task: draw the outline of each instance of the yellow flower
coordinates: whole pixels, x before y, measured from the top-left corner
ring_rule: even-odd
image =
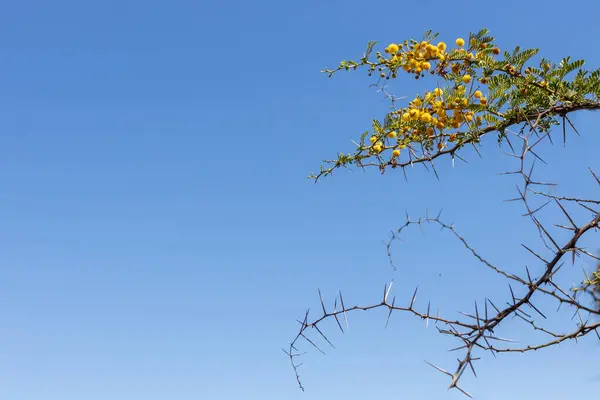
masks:
[[[427,51],[430,57],[431,56],[436,56],[439,51],[439,49],[435,46],[431,44],[428,44],[427,47]]]
[[[421,121],[426,123],[431,122],[431,120],[432,118],[430,113],[426,112],[424,112],[420,117]]]
[[[399,50],[399,46],[396,44],[391,43],[385,50],[387,52],[393,54],[397,53]]]
[[[442,89],[438,88],[435,88],[433,92],[435,96],[440,97],[441,97],[443,93]]]
[[[445,51],[447,47],[446,43],[442,42],[440,42],[437,44],[437,48],[441,51],[443,52]]]
[[[487,105],[487,99],[485,97],[481,97],[480,100],[480,104],[483,105]]]
[[[471,76],[467,74],[462,77],[462,81],[466,84],[468,84],[471,80]]]
[[[392,139],[396,137],[397,135],[396,131],[393,131],[387,134],[388,138]]]
[[[373,150],[378,153],[380,153],[383,149],[384,148],[380,145],[375,145],[374,147],[373,145]]]
[[[376,136],[371,136],[370,138],[370,142],[373,144],[378,140]]]
[[[424,70],[429,70],[431,68],[431,64],[430,63],[426,61],[426,62],[421,63],[421,68]]]
[[[402,116],[402,120],[408,120],[410,119],[410,115],[407,111],[407,113],[404,113]]]
[[[463,47],[465,43],[464,39],[460,38],[457,38],[456,41],[456,45],[459,47]]]
[[[399,157],[401,153],[402,152],[398,149],[393,150],[393,153],[392,153],[394,157]]]
[[[473,95],[475,98],[479,98],[478,99],[482,97],[482,92],[478,90],[476,92],[475,91]]]

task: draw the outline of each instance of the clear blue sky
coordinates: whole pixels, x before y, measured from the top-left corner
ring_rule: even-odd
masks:
[[[343,1],[57,1],[23,0],[3,4],[0,19],[0,400],[368,399],[383,396],[406,399],[458,399],[459,393],[445,391],[449,381],[422,361],[426,360],[453,369],[455,356],[445,350],[456,345],[410,316],[395,316],[387,330],[383,313],[351,315],[349,332],[342,336],[329,326],[337,347],[324,357],[307,346],[302,373],[307,392],[300,392],[282,349],[295,334],[298,319],[307,307],[318,307],[317,287],[329,301],[340,288],[348,303],[366,303],[379,298],[384,283],[395,277],[395,294],[409,300],[414,285],[420,284],[420,302],[442,303],[451,316],[487,296],[502,302],[509,293],[505,283],[472,261],[452,238],[433,229],[412,232],[395,250],[400,271],[394,274],[389,268],[381,242],[402,222],[405,209],[414,217],[444,207],[446,217],[488,257],[518,271],[527,261],[533,270],[541,268],[518,247],[522,240],[538,247],[517,205],[501,203],[514,194],[514,181],[496,174],[511,166],[490,139],[485,144],[483,161],[469,153],[470,165],[440,162],[441,181],[417,167],[408,176],[343,171],[315,186],[305,178],[323,159],[351,148],[351,142],[387,109],[363,73],[346,74],[329,81],[319,69],[361,55],[367,40],[400,41],[434,28],[447,41],[488,26],[502,47],[538,47],[547,58],[585,57],[590,68],[600,67],[596,43],[600,33],[597,2],[580,0],[575,8],[556,1],[353,2]],[[598,391],[600,348],[592,338],[545,352],[492,358],[488,353],[479,366],[479,379],[466,377],[464,385],[480,399],[572,398]],[[582,114],[575,117],[582,137],[571,135],[568,148],[548,148],[548,158],[555,161],[547,176],[560,182],[563,193],[598,195],[585,172],[588,165],[600,171],[598,115]],[[408,79],[394,88],[397,95],[413,95],[418,86]],[[527,331],[510,321],[504,335],[527,339]],[[569,270],[568,282],[585,263],[581,262]]]

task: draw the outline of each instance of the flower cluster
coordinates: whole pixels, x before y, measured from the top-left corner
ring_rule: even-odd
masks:
[[[478,90],[467,96],[465,86],[461,85],[454,90],[446,92],[439,87],[430,92],[426,92],[424,96],[418,96],[410,102],[408,107],[395,111],[394,121],[391,125],[390,130],[382,132],[378,135],[371,135],[370,140],[372,153],[378,154],[387,148],[393,148],[392,157],[399,157],[401,149],[406,148],[411,142],[431,143],[436,140],[438,150],[445,147],[445,140],[453,142],[458,139],[457,133],[449,133],[451,129],[457,129],[466,124],[470,129],[482,124],[483,119],[481,115],[477,115],[470,107],[477,101],[481,104],[485,101],[481,91]]]
[[[393,43],[387,46],[384,51],[385,55],[378,52],[377,57],[378,62],[371,64],[371,71],[379,69],[381,78],[396,78],[398,70],[401,69],[409,73],[414,74],[417,79],[424,76],[425,72],[430,71],[430,73],[435,74],[432,63],[437,63],[438,67],[437,72],[444,74],[444,68],[453,61],[464,61],[467,65],[475,60],[483,54],[499,54],[499,49],[495,47],[491,48],[488,43],[481,43],[478,49],[483,52],[475,54],[464,49],[465,43],[464,39],[459,38],[455,41],[457,48],[449,51],[446,42],[439,42],[435,44],[430,40],[425,40],[418,42],[413,40],[402,43]],[[457,74],[461,71],[462,67],[459,63],[451,64],[452,72]],[[469,77],[466,73],[465,83],[468,83]]]

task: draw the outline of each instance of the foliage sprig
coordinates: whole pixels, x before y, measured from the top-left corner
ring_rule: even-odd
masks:
[[[319,172],[308,177],[315,180],[331,174],[337,169],[354,165],[359,167],[376,166],[383,172],[387,169],[428,162],[444,154],[460,157],[457,153],[467,144],[477,145],[483,136],[491,132],[498,132],[498,142],[504,141],[506,129],[514,125],[535,123],[537,131],[541,133],[549,131],[551,127],[567,121],[569,112],[585,109],[590,110],[600,109],[600,68],[591,72],[583,69],[584,61],[566,57],[557,64],[542,57],[537,66],[530,65],[532,58],[538,54],[538,49],[522,49],[518,46],[511,52],[501,51],[486,28],[476,33],[471,33],[467,41],[459,37],[451,49],[444,41],[436,41],[438,35],[427,31],[420,41],[412,39],[390,44],[381,52],[375,50],[376,42],[369,42],[365,53],[359,61],[342,61],[337,68],[322,71],[330,77],[341,71],[364,68],[370,76],[376,75],[380,82],[408,75],[420,80],[433,75],[439,82],[398,109],[392,101],[392,110],[381,120],[374,119],[371,124],[372,129],[364,132],[352,153],[339,153],[336,159],[326,160]]]

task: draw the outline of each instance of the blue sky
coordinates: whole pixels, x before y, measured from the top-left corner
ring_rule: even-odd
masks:
[[[395,250],[399,272],[390,271],[381,242],[403,221],[405,210],[415,217],[439,208],[482,253],[508,268],[541,268],[518,247],[522,240],[539,246],[517,205],[501,202],[514,194],[514,181],[496,174],[512,166],[490,139],[484,143],[484,159],[468,154],[470,165],[440,162],[441,181],[420,168],[410,169],[407,183],[401,173],[379,176],[376,172],[342,171],[316,185],[305,178],[319,167],[320,160],[350,149],[353,140],[387,109],[363,73],[343,74],[329,80],[318,70],[361,55],[367,40],[401,41],[433,28],[448,42],[486,26],[504,47],[540,47],[543,56],[557,60],[567,55],[587,59],[589,69],[600,67],[595,41],[599,35],[596,2],[582,1],[572,8],[556,1],[452,2],[405,3],[400,2],[162,1],[23,1],[6,3],[0,14],[0,189],[0,398],[8,400],[251,399],[361,399],[388,396],[411,399],[458,399],[458,392],[447,392],[448,379],[424,363],[424,359],[452,369],[455,356],[445,350],[456,345],[412,317],[396,315],[386,331],[383,313],[352,315],[348,332],[342,336],[329,326],[337,348],[324,357],[308,347],[301,372],[307,392],[300,392],[282,349],[296,333],[298,319],[307,307],[318,307],[317,287],[329,301],[341,289],[347,303],[367,303],[378,298],[385,282],[395,278],[394,293],[408,302],[415,284],[420,284],[420,298],[443,304],[451,316],[486,296],[502,301],[509,294],[505,283],[472,261],[451,237],[434,230],[413,230]],[[572,398],[598,390],[598,342],[591,338],[542,353],[483,358],[477,380],[466,376],[464,385],[480,399]],[[589,113],[575,116],[582,137],[571,135],[567,149],[559,145],[545,150],[554,163],[543,171],[566,193],[598,195],[585,168],[599,169],[597,117]],[[395,94],[410,96],[422,87],[407,79],[395,87]],[[528,332],[513,322],[506,324],[508,334],[527,339]],[[568,282],[588,263],[579,263],[565,276]]]

